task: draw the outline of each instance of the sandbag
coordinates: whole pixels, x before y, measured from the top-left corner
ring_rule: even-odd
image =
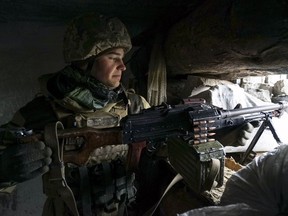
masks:
[[[228,216],[226,215],[233,216],[253,216],[257,215],[258,212],[250,207],[246,204],[242,203],[238,204],[233,204],[225,206],[209,206],[197,209],[192,210],[181,214],[177,214],[177,216]]]
[[[227,181],[225,190],[221,199],[221,205],[227,205],[239,203],[245,203],[254,209],[256,209],[260,212],[262,216],[283,215],[288,215],[288,145],[282,145],[272,151],[268,152],[263,155],[256,158],[248,165],[236,173]]]

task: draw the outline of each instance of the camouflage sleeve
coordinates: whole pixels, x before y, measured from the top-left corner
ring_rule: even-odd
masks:
[[[20,133],[26,132],[32,130],[43,130],[46,124],[50,122],[57,121],[57,118],[51,105],[47,98],[43,96],[39,96],[34,99],[21,108],[16,112],[11,120],[7,123],[1,126],[0,127],[0,150],[4,148],[2,147],[15,141],[15,134]]]
[[[16,131],[16,129],[11,129],[13,128],[13,124],[10,123],[0,126],[0,158],[7,146],[7,145],[11,144],[15,142],[15,135],[13,131]],[[11,193],[14,191],[15,187],[15,183],[13,182],[0,182],[0,193]],[[0,174],[1,176],[1,172]]]
[[[150,105],[144,97],[140,96],[141,98],[144,109],[147,109],[151,107]]]
[[[132,114],[139,113],[142,109],[146,109],[151,107],[150,106],[146,99],[144,97],[134,93],[130,92],[129,91],[127,95],[129,102],[129,113]]]
[[[15,125],[11,122],[8,123],[1,126],[0,127],[0,154],[6,147],[6,146],[15,142],[15,136],[18,130],[20,130],[20,127],[16,125]]]
[[[50,121],[54,121],[57,119],[54,112],[46,98],[42,97],[37,97],[26,105],[17,111],[14,115],[10,122],[0,126],[0,158],[7,146],[13,144],[17,142],[17,136],[27,135],[33,132],[33,130],[43,130],[44,126]],[[13,185],[16,183],[10,182],[0,182],[0,192],[11,193],[13,190]]]

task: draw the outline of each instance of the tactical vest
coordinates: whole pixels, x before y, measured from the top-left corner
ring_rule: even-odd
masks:
[[[72,190],[77,202],[77,208],[81,215],[97,215],[104,216],[123,215],[126,204],[132,202],[135,197],[136,190],[134,186],[134,173],[127,173],[125,162],[129,149],[127,144],[99,147],[90,156],[86,167],[75,167],[72,165],[66,167],[65,174],[67,182]],[[107,104],[103,109],[94,111],[84,109],[83,112],[77,112],[81,107],[74,101],[64,100],[55,102],[51,101],[51,105],[58,119],[68,127],[93,127],[98,129],[118,126],[121,119],[129,113],[136,113],[144,108],[141,97],[132,93],[127,93],[128,105],[122,100],[116,103]],[[49,205],[45,205],[47,209],[44,209],[45,215],[51,215],[52,209],[56,208],[61,210],[56,214],[71,215],[68,209],[64,207],[64,203],[59,200],[51,199]],[[76,113],[70,113],[72,109]]]
[[[78,169],[72,166],[66,169],[66,179],[76,198],[79,211],[84,215],[121,215],[126,204],[133,200],[135,195],[134,180],[134,173],[126,173],[125,165],[123,159],[127,157],[128,145],[124,145],[110,146],[95,150],[94,154],[92,154],[86,167]],[[76,112],[77,106],[73,108],[74,101],[59,101],[55,102],[44,96],[37,97],[17,112],[10,123],[30,129],[34,129],[34,131],[42,130],[50,122],[61,121],[65,128],[72,127],[83,127],[87,126],[91,127],[100,128],[114,127],[118,125],[121,118],[125,116],[129,113],[136,113],[144,108],[148,108],[146,103],[142,97],[130,92],[127,92],[128,103],[126,105],[122,99],[119,103],[107,104],[104,109],[96,111],[83,109],[83,112]],[[56,216],[71,215],[67,210],[63,201],[59,199],[52,198],[48,196],[47,203],[43,211],[43,215]],[[86,191],[90,194],[79,195]]]

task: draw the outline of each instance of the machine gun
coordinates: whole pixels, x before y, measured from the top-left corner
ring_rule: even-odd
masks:
[[[224,110],[202,102],[189,102],[185,104],[172,106],[166,104],[146,110],[139,114],[126,116],[121,122],[122,134],[124,142],[129,143],[144,140],[148,140],[147,149],[152,152],[156,150],[159,143],[164,142],[168,143],[168,154],[169,162],[176,171],[181,174],[185,181],[194,191],[199,192],[206,190],[210,190],[213,186],[221,187],[223,183],[224,167],[224,159],[225,153],[221,144],[213,138],[218,129],[229,128],[242,125],[248,122],[257,121],[263,122],[260,127],[240,162],[243,164],[251,152],[266,127],[268,126],[278,144],[282,144],[271,122],[270,121],[272,117],[279,117],[288,106],[287,103],[272,104],[261,106],[230,110]],[[229,143],[224,144],[229,145]]]
[[[245,123],[253,121],[266,121],[274,117],[279,117],[288,106],[288,104],[281,103],[230,110],[225,110],[206,103],[196,103],[195,102],[177,105],[169,105],[165,104],[145,109],[141,113],[129,115],[123,118],[120,122],[120,126],[118,127],[103,129],[97,129],[93,128],[93,123],[87,127],[66,129],[58,131],[58,137],[66,139],[66,143],[74,146],[75,150],[63,154],[67,162],[72,162],[80,165],[84,165],[92,150],[99,147],[109,145],[137,143],[145,140],[149,145],[149,151],[155,150],[159,142],[164,142],[173,137],[179,137],[193,145],[214,141],[212,137],[218,129],[226,128],[243,125]]]
[[[87,127],[66,129],[60,128],[52,129],[52,133],[56,133],[56,136],[63,141],[63,145],[59,150],[63,149],[63,159],[65,163],[73,163],[77,165],[82,166],[86,164],[92,152],[96,149],[107,145],[128,144],[133,144],[146,141],[147,150],[152,154],[161,143],[168,143],[169,155],[169,160],[178,173],[180,169],[187,169],[181,173],[188,173],[187,168],[190,160],[192,166],[194,166],[196,161],[208,162],[215,158],[221,160],[218,183],[218,187],[222,185],[223,163],[224,154],[223,146],[213,138],[218,129],[227,128],[241,125],[247,122],[256,121],[262,121],[261,130],[257,135],[250,147],[249,151],[251,151],[264,129],[269,126],[276,140],[281,143],[270,121],[271,118],[280,116],[283,110],[287,108],[288,104],[283,103],[252,107],[229,110],[225,110],[200,101],[188,101],[187,103],[178,105],[170,105],[164,104],[147,109],[138,114],[128,115],[121,120],[119,127],[100,129],[93,128],[93,119]],[[200,191],[211,187],[203,187],[203,181],[196,190]],[[195,179],[195,173],[191,173],[189,179]],[[50,137],[44,137],[46,143]],[[251,153],[247,152],[245,157]],[[204,182],[203,177],[199,176]],[[38,136],[38,139],[44,139]],[[203,175],[209,176],[208,173]]]
[[[262,121],[261,130],[269,126],[276,140],[281,142],[269,120],[273,117],[279,117],[284,109],[288,108],[288,104],[283,103],[230,110],[224,110],[200,101],[200,102],[187,101],[187,103],[178,105],[169,105],[165,104],[147,109],[138,114],[128,115],[121,120],[119,127],[100,129],[93,128],[93,119],[90,119],[88,127],[78,128],[64,129],[62,123],[48,124],[44,131],[44,139],[42,134],[34,135],[25,137],[26,141],[40,140],[44,140],[47,145],[51,147],[53,151],[52,160],[52,165],[49,172],[43,176],[44,191],[48,196],[53,197],[62,196],[70,210],[76,215],[78,214],[73,195],[65,180],[64,169],[66,163],[73,163],[80,166],[86,165],[90,155],[98,148],[109,145],[126,144],[131,144],[132,147],[145,140],[148,152],[152,153],[157,150],[159,144],[165,143],[168,147],[168,160],[171,165],[183,178],[186,183],[196,192],[202,192],[205,190],[209,190],[214,186],[220,187],[223,183],[224,165],[225,153],[222,144],[212,138],[218,129],[238,126],[253,121]],[[261,136],[262,131],[257,136]],[[254,139],[254,144],[258,139]]]

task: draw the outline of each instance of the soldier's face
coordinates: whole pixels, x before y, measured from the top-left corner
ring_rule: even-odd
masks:
[[[120,85],[120,81],[122,76],[122,72],[126,70],[126,67],[123,62],[124,52],[125,51],[121,48],[115,48],[106,53],[105,53],[100,56],[96,58],[91,71],[91,75],[104,84],[112,89],[117,87]]]

